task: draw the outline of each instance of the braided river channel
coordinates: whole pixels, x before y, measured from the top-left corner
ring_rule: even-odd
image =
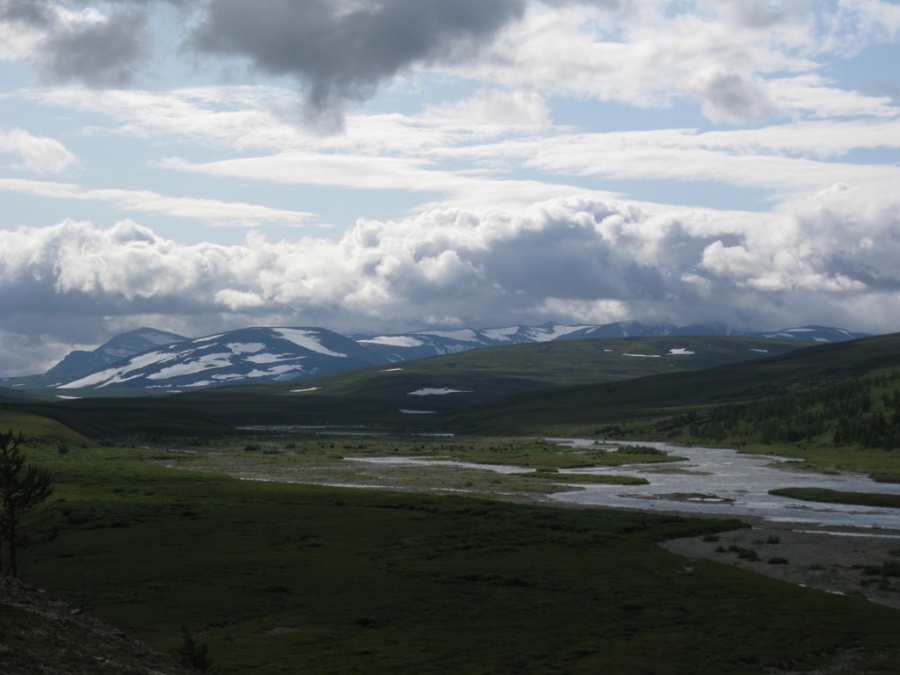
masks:
[[[804,471],[791,471],[791,461],[773,457],[739,453],[735,450],[672,446],[661,443],[646,443],[650,446],[687,459],[687,461],[662,465],[634,465],[611,468],[587,468],[566,470],[570,474],[603,474],[640,476],[648,480],[650,484],[626,487],[590,484],[579,485],[579,490],[552,494],[551,499],[574,504],[727,516],[753,516],[776,522],[807,523],[811,525],[844,526],[900,529],[900,509],[800,501],[769,494],[772,489],[791,487],[816,487],[842,491],[891,494],[900,495],[900,484],[876,482],[864,476],[853,474],[829,475]],[[554,439],[562,444],[587,447],[592,441]]]
[[[900,495],[900,484],[876,482],[864,476],[846,473],[831,475],[791,469],[791,461],[782,458],[740,453],[732,449],[672,446],[664,443],[636,443],[629,441],[628,445],[645,445],[682,458],[686,461],[657,464],[634,464],[615,467],[590,467],[565,470],[568,485],[574,489],[554,493],[548,496],[550,500],[575,505],[672,512],[690,515],[731,516],[754,516],[768,521],[838,527],[900,529],[900,509],[802,501],[769,494],[770,490],[789,487],[815,487],[841,491]],[[506,473],[526,472],[531,470],[518,467],[405,458],[353,458],[357,461],[389,464],[448,465]],[[629,486],[583,483],[567,478],[578,474],[638,476],[649,481],[646,485]],[[551,440],[563,446],[575,448],[596,448],[592,440],[556,438]]]

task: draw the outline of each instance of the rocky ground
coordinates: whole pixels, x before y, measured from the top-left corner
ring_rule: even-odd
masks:
[[[89,616],[81,615],[76,608],[50,597],[44,592],[11,579],[0,579],[0,671],[5,675],[83,675],[184,675],[194,671],[181,667],[173,656],[157,653],[141,643],[126,636],[123,632]]]
[[[753,527],[720,534],[714,537],[685,538],[666,542],[662,545],[670,551],[692,558],[700,558],[733,565],[780,580],[833,593],[860,597],[900,610],[900,531],[845,528],[823,528],[793,523],[778,523],[742,518]]]

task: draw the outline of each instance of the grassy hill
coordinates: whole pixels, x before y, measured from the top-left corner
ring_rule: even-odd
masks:
[[[323,425],[409,432],[599,435],[621,432],[624,423],[644,434],[683,439],[688,425],[699,434],[700,428],[687,416],[681,422],[681,431],[665,431],[679,417],[725,405],[777,398],[900,368],[900,333],[833,344],[799,347],[797,343],[701,336],[695,338],[634,338],[597,341],[573,341],[489,349],[340,373],[327,377],[260,386],[211,389],[152,397],[84,399],[46,404],[7,404],[10,409],[46,415],[92,438],[233,433],[235,426],[296,425],[322,428]],[[728,437],[720,433],[706,436],[714,439]]]
[[[541,432],[591,433],[599,427],[616,423],[654,420],[684,411],[708,408],[721,404],[749,402],[813,389],[833,383],[860,378],[900,367],[900,333],[833,344],[816,346],[759,360],[738,362],[704,370],[648,376],[609,383],[592,384],[523,393],[476,409],[459,410],[446,419],[447,427],[460,431],[486,433]]]
[[[433,426],[442,415],[466,407],[477,408],[517,394],[579,384],[615,382],[660,373],[686,372],[746,360],[757,361],[772,355],[810,348],[809,344],[792,341],[710,336],[702,337],[656,337],[554,342],[492,348],[339,373],[331,376],[255,386],[228,387],[150,397],[91,398],[30,407],[92,436],[150,434],[229,433],[235,425],[352,425],[389,427],[396,429],[421,429]],[[427,415],[411,414],[402,410],[429,411]],[[424,390],[432,395],[411,395]]]

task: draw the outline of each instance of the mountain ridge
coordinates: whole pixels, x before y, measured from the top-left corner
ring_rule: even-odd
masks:
[[[51,378],[58,377],[63,378],[111,365],[123,359],[150,348],[190,339],[178,334],[147,327],[143,327],[115,336],[92,351],[76,350],[70,352],[61,360],[47,371],[44,375]]]
[[[868,336],[839,328],[813,325],[759,332],[736,331],[723,324],[697,324],[682,326],[663,323],[618,322],[607,324],[560,324],[548,322],[535,326],[518,325],[494,328],[425,329],[406,333],[345,336],[321,327],[250,327],[194,338],[152,328],[143,328],[118,335],[91,352],[73,351],[43,375],[0,380],[0,385],[7,387],[56,389],[61,397],[72,390],[128,390],[147,393],[188,390],[212,386],[298,379],[354,368],[407,361],[492,347],[560,341],[647,336],[735,336],[823,343],[839,342]]]

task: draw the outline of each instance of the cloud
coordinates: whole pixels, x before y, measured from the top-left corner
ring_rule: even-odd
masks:
[[[156,214],[199,220],[212,225],[254,227],[264,223],[276,223],[298,226],[313,217],[311,213],[276,209],[258,205],[197,198],[169,197],[150,191],[111,189],[84,189],[75,184],[15,179],[0,179],[0,190],[47,198],[102,202],[114,205],[126,211]]]
[[[740,122],[760,120],[777,114],[778,110],[761,85],[751,77],[738,73],[714,72],[701,77],[698,86],[698,93],[703,103],[703,113],[709,119],[715,122]]]
[[[838,181],[884,183],[898,179],[896,166],[829,162],[856,149],[900,148],[900,122],[890,105],[836,89],[821,87],[821,80],[802,83],[782,80],[765,84],[775,100],[792,99],[789,107],[819,108],[824,115],[869,117],[843,120],[814,119],[757,128],[700,132],[695,129],[668,129],[580,134],[552,124],[543,96],[519,90],[480,89],[463,101],[427,107],[419,114],[349,115],[345,135],[318,137],[289,124],[272,111],[291,104],[291,96],[270,87],[223,87],[166,92],[110,91],[100,100],[88,90],[71,87],[30,92],[28,97],[41,103],[107,114],[119,125],[112,133],[141,137],[176,137],[218,149],[229,148],[240,154],[236,157],[204,162],[176,156],[157,161],[158,168],[216,176],[286,183],[434,193],[438,201],[451,200],[455,205],[476,206],[480,203],[518,204],[581,191],[557,181],[514,180],[522,167],[560,176],[598,176],[616,180],[661,179],[716,182],[774,191],[778,199],[789,193],[823,189]],[[275,150],[248,157],[248,150]]]
[[[473,129],[473,134],[506,135],[511,129],[528,128],[536,129],[547,126],[550,122],[550,112],[544,98],[536,92],[524,91],[510,91],[494,88],[479,90],[471,97],[462,101],[430,107],[424,112],[423,117],[429,124],[439,124],[443,127]]]
[[[62,144],[54,139],[35,136],[21,129],[13,129],[5,130],[0,127],[0,155],[12,155],[19,158],[20,162],[12,167],[35,173],[60,173],[78,163],[76,157]]]
[[[0,0],[0,20],[20,23],[29,26],[45,26],[53,23],[55,16],[52,0]]]
[[[822,321],[870,331],[896,329],[898,302],[897,248],[900,120],[893,100],[854,90],[877,53],[849,62],[843,58],[900,35],[900,7],[873,0],[712,1],[470,0],[205,0],[201,3],[171,0],[0,0],[0,58],[30,64],[56,87],[11,89],[3,98],[17,114],[0,131],[0,190],[33,198],[9,200],[63,218],[74,201],[118,209],[119,225],[65,221],[42,229],[0,224],[0,353],[3,363],[43,364],[67,344],[95,344],[114,333],[148,323],[191,335],[250,324],[316,324],[347,331],[399,331],[434,324],[482,326],[546,321],[715,320],[762,329]],[[251,227],[259,224],[305,225],[315,217],[306,211],[263,206],[269,198],[311,209],[336,194],[341,219],[362,218],[346,231],[273,242],[251,232],[243,245],[180,244],[126,218]],[[625,201],[612,190],[658,199],[661,180],[668,199],[700,204],[736,197],[768,212],[727,211]],[[216,69],[232,81],[261,84],[165,89],[191,65]],[[259,205],[201,198],[202,193],[258,180]],[[88,171],[118,169],[123,156],[131,169],[120,179],[162,181],[123,190]],[[158,91],[130,89],[161,55]],[[303,108],[320,125],[343,123],[343,134],[325,135],[296,121]],[[78,168],[79,180],[45,179]],[[195,83],[209,76],[197,69],[187,75]],[[357,105],[383,91],[372,106]]]
[[[41,70],[46,77],[55,82],[79,81],[95,87],[115,87],[130,83],[134,77],[136,69],[144,66],[150,51],[150,38],[147,32],[147,18],[144,10],[128,10],[106,16],[93,12],[64,15],[51,29],[39,59]]]
[[[263,3],[248,3],[241,0],[214,0],[208,4],[190,40],[192,46],[203,53],[246,58],[257,68],[269,74],[296,78],[304,87],[307,111],[318,119],[334,122],[333,115],[341,115],[347,104],[370,98],[379,85],[412,66],[442,61],[467,61],[504,26],[523,15],[525,0],[455,0],[451,2],[444,0],[268,0]]]
[[[69,329],[66,317],[122,328],[146,324],[146,318],[166,316],[164,329],[182,322],[192,334],[248,325],[321,325],[341,331],[399,332],[423,326],[424,317],[441,317],[441,323],[479,327],[546,321],[600,322],[629,319],[683,323],[712,320],[759,329],[828,322],[875,332],[889,328],[900,306],[900,274],[893,262],[900,258],[900,199],[870,189],[840,185],[797,201],[780,214],[741,220],[732,213],[692,209],[645,210],[639,206],[587,196],[556,199],[519,209],[438,209],[397,221],[361,221],[338,241],[305,237],[294,242],[272,242],[252,233],[243,245],[183,244],[161,238],[150,229],[126,220],[109,229],[68,221],[49,227],[0,231],[0,331],[17,334],[42,333],[55,345]],[[868,313],[878,303],[882,311]]]
[[[864,114],[891,116],[889,98],[869,96],[828,86],[821,74],[823,56],[846,53],[851,42],[856,50],[895,37],[900,29],[900,10],[896,5],[872,0],[849,0],[836,3],[812,3],[801,0],[778,3],[759,0],[744,2],[697,2],[620,3],[612,8],[588,3],[532,3],[521,21],[512,23],[487,46],[483,58],[465,66],[435,64],[458,77],[551,95],[613,101],[643,108],[668,108],[683,100],[699,100],[704,113],[713,122],[755,121],[772,116],[823,115],[837,104],[849,115],[851,108]]]
[[[113,11],[104,13],[96,8],[97,2],[55,2],[51,0],[1,0],[0,8],[0,32],[20,33],[27,37],[18,40],[14,49],[9,49],[5,57],[33,61],[46,81],[55,82],[78,81],[94,87],[122,86],[131,83],[137,70],[147,64],[152,45],[146,8],[132,3],[123,8],[113,8],[106,4]]]
[[[218,149],[224,146],[238,150],[287,147],[313,141],[313,137],[289,123],[278,112],[298,104],[296,96],[282,89],[263,86],[233,86],[185,88],[166,91],[130,90],[119,89],[107,90],[100,96],[93,90],[77,86],[25,90],[21,95],[24,100],[63,109],[102,114],[117,122],[106,133],[125,137],[183,139]],[[94,126],[89,132],[100,133]]]
[[[895,2],[880,0],[841,0],[829,24],[828,29],[821,42],[821,49],[845,55],[855,55],[870,45],[895,39],[900,33],[900,7]]]
[[[738,25],[760,30],[767,30],[790,21],[805,13],[808,8],[808,2],[804,0],[789,0],[785,2],[772,2],[768,0],[741,0],[728,2],[718,2],[714,3],[717,9]]]
[[[241,0],[207,0],[203,3],[156,0],[96,3],[80,0],[69,2],[0,0],[0,54],[0,58],[30,58],[52,82],[81,82],[93,87],[119,87],[132,84],[139,72],[150,72],[154,53],[170,56],[179,45],[209,59],[200,62],[215,69],[239,62],[252,74],[289,78],[298,84],[307,121],[318,130],[341,130],[349,108],[374,96],[380,87],[404,75],[441,71],[493,91],[500,89],[621,102],[646,108],[667,107],[683,99],[698,100],[712,122],[754,121],[773,115],[820,114],[837,99],[846,110],[869,108],[871,114],[886,115],[890,100],[832,88],[820,76],[822,56],[853,53],[900,35],[900,7],[876,0],[844,0],[834,3],[693,0],[644,3],[580,0],[270,0],[250,4]],[[161,5],[179,6],[181,32],[170,36],[151,20]]]

